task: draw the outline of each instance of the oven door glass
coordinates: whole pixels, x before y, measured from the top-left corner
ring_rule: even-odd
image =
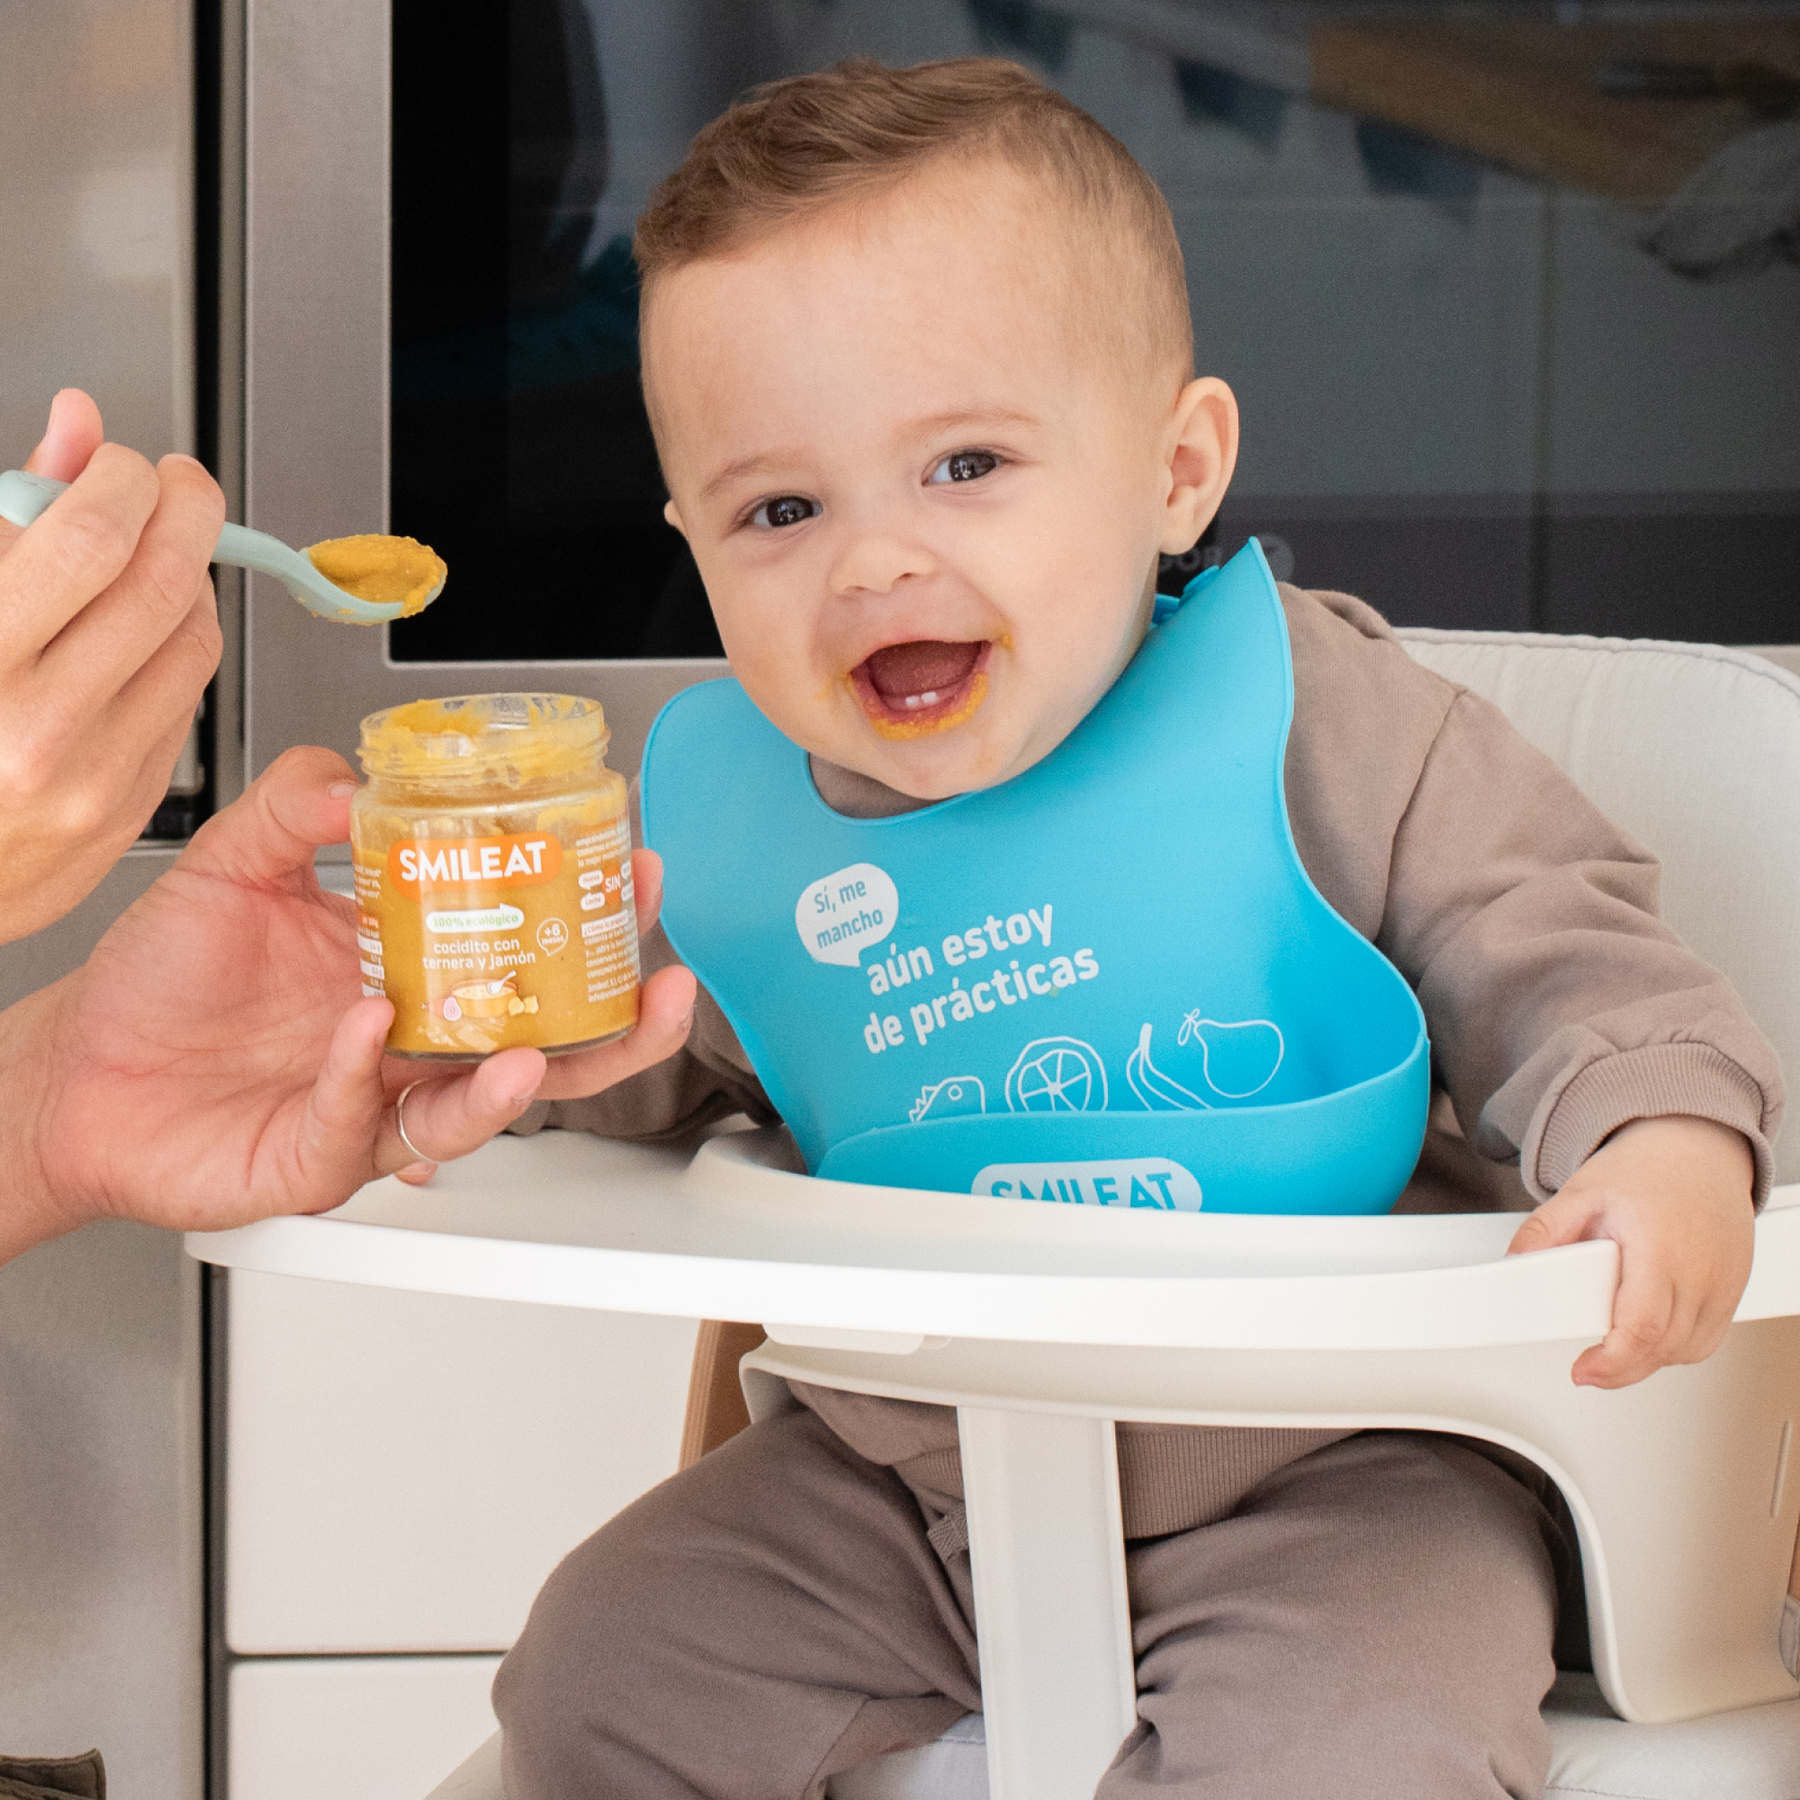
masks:
[[[454,31],[432,0],[395,0],[391,522],[442,550],[456,578],[431,612],[390,632],[394,661],[629,659],[719,654],[694,564],[670,527],[637,377],[631,229],[637,213],[700,125],[749,84],[867,53],[892,63],[980,53],[1015,57],[1091,111],[1132,149],[1169,196],[1187,257],[1200,367],[1229,379],[1244,406],[1243,460],[1217,529],[1190,564],[1259,534],[1281,574],[1362,595],[1396,622],[1784,643],[1794,638],[1800,540],[1800,13],[1792,9],[1417,6],[1388,12],[1239,0],[678,0],[518,0],[460,12]]]

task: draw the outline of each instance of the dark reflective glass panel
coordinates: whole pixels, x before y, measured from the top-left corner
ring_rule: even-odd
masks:
[[[610,658],[719,655],[719,645],[691,559],[662,516],[664,493],[637,377],[636,286],[626,219],[596,241],[612,168],[609,117],[593,18],[579,0],[527,0],[447,14],[430,0],[395,0],[391,528],[432,542],[453,569],[453,583],[431,611],[391,632],[392,654],[402,660]]]
[[[1200,366],[1231,381],[1244,408],[1244,456],[1207,554],[1228,554],[1253,531],[1296,581],[1358,592],[1398,622],[1783,643],[1800,633],[1800,7],[1427,5],[1404,8],[1183,0],[1081,0],[1061,8],[1008,0],[527,0],[447,15],[419,0],[395,0],[394,526],[436,543],[454,572],[443,601],[390,636],[400,659],[714,655],[717,647],[692,562],[669,527],[636,375],[630,222],[697,128],[747,84],[867,52],[893,63],[978,52],[1017,57],[1091,111],[1131,148],[1168,194],[1187,256]]]

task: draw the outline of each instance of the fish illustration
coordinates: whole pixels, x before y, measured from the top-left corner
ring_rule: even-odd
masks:
[[[909,1121],[916,1124],[929,1119],[985,1113],[985,1088],[979,1077],[959,1075],[945,1078],[936,1083],[925,1086],[909,1111]]]

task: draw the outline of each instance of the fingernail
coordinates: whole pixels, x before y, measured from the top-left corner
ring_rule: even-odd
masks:
[[[183,463],[200,470],[206,472],[203,464],[196,458],[185,453],[173,452],[167,454],[163,460],[171,462]]]
[[[340,799],[353,796],[357,790],[357,784],[353,781],[339,781],[330,785],[327,791],[331,798]]]

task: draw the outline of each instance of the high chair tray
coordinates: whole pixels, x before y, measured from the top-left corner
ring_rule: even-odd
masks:
[[[778,1130],[717,1135],[694,1151],[628,1145],[563,1131],[496,1140],[418,1189],[384,1178],[329,1215],[281,1218],[185,1239],[196,1259],[229,1267],[338,1282],[621,1311],[768,1321],[781,1342],[905,1351],[933,1337],[1108,1345],[1266,1349],[1421,1349],[1597,1339],[1606,1332],[1617,1271],[1617,1247],[1605,1240],[1507,1259],[1518,1215],[1319,1217],[1125,1211],[841,1184],[796,1174],[791,1142]],[[1758,1226],[1756,1265],[1738,1319],[1800,1314],[1800,1187],[1778,1189]]]

